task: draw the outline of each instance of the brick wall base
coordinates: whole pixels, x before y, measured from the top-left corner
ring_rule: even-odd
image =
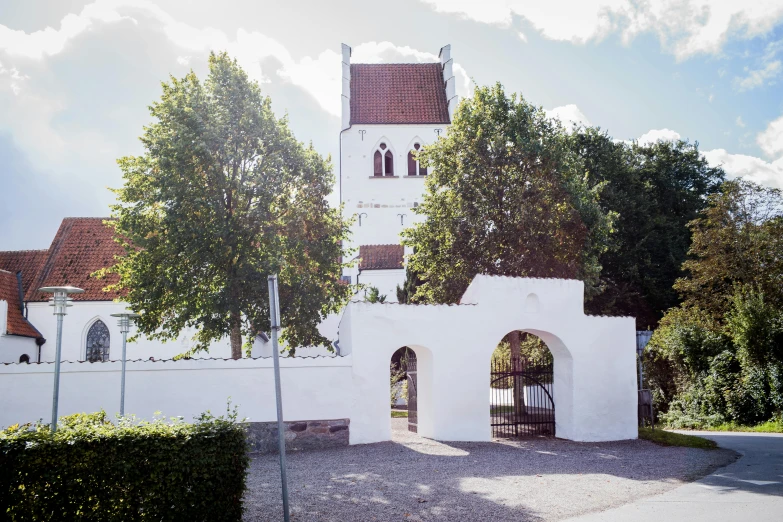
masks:
[[[336,419],[334,420],[301,421],[285,422],[285,435],[286,451],[293,451],[330,448],[349,445],[349,419]],[[251,453],[278,453],[278,434],[276,422],[249,422],[247,433]]]

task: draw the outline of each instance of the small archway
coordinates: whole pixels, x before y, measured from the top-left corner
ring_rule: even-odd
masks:
[[[418,383],[417,360],[416,352],[409,347],[405,346],[395,351],[392,355],[390,365],[390,384],[391,418],[407,418],[407,430],[418,434]]]
[[[556,433],[554,387],[554,358],[546,343],[538,336],[530,332],[514,330],[505,335],[493,352],[490,365],[490,424],[493,438],[501,438],[536,437],[541,436],[554,437]]]

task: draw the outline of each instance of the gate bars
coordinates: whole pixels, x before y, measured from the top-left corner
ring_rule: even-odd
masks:
[[[406,354],[403,360],[403,365],[406,373],[407,383],[407,396],[408,418],[408,431],[418,433],[417,425],[418,421],[417,412],[417,361],[415,353],[411,350],[407,349]]]
[[[500,438],[542,436],[555,436],[555,407],[553,397],[553,367],[551,363],[533,365],[522,359],[520,369],[514,370],[510,361],[494,359],[491,363],[490,414],[493,438]]]

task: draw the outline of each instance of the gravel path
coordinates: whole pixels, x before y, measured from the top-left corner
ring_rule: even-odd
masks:
[[[293,521],[344,522],[393,521],[487,521],[556,520],[624,504],[646,496],[658,494],[705,475],[735,460],[736,453],[726,450],[704,450],[662,447],[641,440],[606,443],[582,443],[545,439],[480,443],[442,443],[422,438],[405,430],[407,419],[392,419],[394,441],[327,450],[288,454],[288,478]],[[245,500],[247,521],[282,521],[278,459],[276,455],[262,455],[252,459]]]

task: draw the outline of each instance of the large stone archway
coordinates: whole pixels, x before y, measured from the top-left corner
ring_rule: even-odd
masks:
[[[519,330],[535,334],[547,344],[554,358],[554,387],[557,437],[580,441],[602,441],[637,438],[636,409],[635,326],[633,318],[584,315],[583,305],[583,282],[572,280],[495,277],[479,275],[473,280],[458,305],[404,305],[389,303],[350,303],[342,317],[339,334],[342,353],[353,355],[353,396],[351,400],[351,444],[389,440],[391,436],[388,414],[388,360],[399,346],[409,346],[416,351],[419,367],[419,433],[423,436],[446,441],[488,441],[491,437],[487,391],[487,370],[492,353],[499,339],[510,331]]]

